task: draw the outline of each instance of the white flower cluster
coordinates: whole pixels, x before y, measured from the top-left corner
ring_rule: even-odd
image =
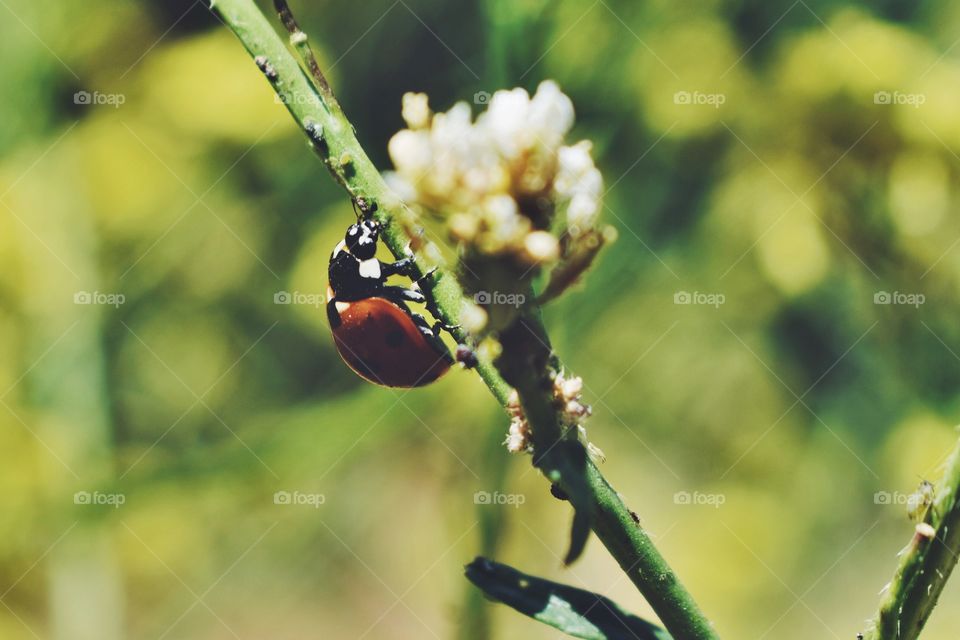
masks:
[[[563,142],[574,121],[573,104],[553,81],[542,82],[532,98],[523,88],[499,91],[490,98],[488,109],[473,121],[470,106],[462,101],[445,113],[432,114],[426,95],[409,93],[404,96],[402,114],[408,128],[397,133],[389,142],[389,152],[397,172],[389,175],[390,184],[402,199],[448,217],[448,227],[456,240],[484,254],[512,254],[529,264],[547,263],[560,257],[559,241],[544,228],[555,211],[566,215],[561,228],[574,238],[593,229],[601,207],[602,178],[591,157],[591,145],[587,140],[568,147]]]
[[[583,382],[581,377],[566,378],[562,373],[556,373],[553,382],[553,398],[561,409],[561,422],[566,430],[576,429],[578,437],[584,442],[586,438],[585,428],[581,425],[582,420],[591,415],[591,408],[582,401]],[[507,408],[511,421],[505,444],[510,453],[532,452],[532,444],[530,440],[530,426],[523,413],[517,392],[512,391]],[[588,452],[595,459],[604,459],[601,451],[587,442]]]
[[[533,449],[530,437],[530,426],[525,417],[521,408],[517,392],[513,390],[510,395],[507,407],[511,420],[507,436],[504,443],[509,453],[532,453]]]
[[[582,393],[583,385],[582,378],[578,377],[565,378],[563,373],[557,373],[553,382],[554,399],[562,408],[562,420],[565,427],[570,428],[579,428],[581,420],[589,416],[592,412],[590,407],[582,402]]]
[[[578,377],[565,378],[562,373],[557,373],[554,379],[554,398],[562,407],[561,420],[566,429],[576,429],[578,438],[585,444],[589,456],[596,463],[604,462],[606,458],[603,451],[588,441],[586,430],[582,423],[584,419],[593,414],[590,406],[583,403],[582,395],[583,383],[582,378]]]

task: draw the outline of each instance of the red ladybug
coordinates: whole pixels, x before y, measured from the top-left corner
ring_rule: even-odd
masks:
[[[438,322],[432,328],[423,317],[407,308],[406,302],[427,303],[424,295],[415,289],[387,285],[386,280],[390,275],[409,274],[413,263],[409,257],[389,264],[375,258],[380,230],[380,224],[367,216],[377,208],[357,199],[365,217],[348,228],[344,239],[334,249],[330,259],[327,313],[337,350],[346,364],[363,378],[380,385],[391,387],[419,387],[434,381],[449,369],[454,360],[439,335],[441,329],[451,329]]]

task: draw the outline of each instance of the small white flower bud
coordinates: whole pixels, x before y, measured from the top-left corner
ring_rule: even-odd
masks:
[[[564,411],[572,418],[580,418],[589,415],[589,407],[586,406],[575,400],[571,400],[566,403]]]
[[[423,129],[429,126],[432,115],[429,105],[428,96],[423,93],[417,93],[409,92],[404,94],[402,101],[402,116],[410,129]]]
[[[521,416],[517,415],[512,418],[509,428],[507,436],[504,442],[509,452],[513,453],[532,452],[532,446],[529,435],[529,426],[525,419]]]
[[[471,242],[476,236],[479,231],[479,226],[480,222],[477,217],[464,213],[458,213],[451,216],[448,223],[449,230],[452,237],[459,241],[467,243]]]
[[[401,175],[418,176],[423,172],[429,170],[433,162],[433,155],[429,139],[425,134],[408,130],[402,130],[393,136],[388,144],[388,151],[394,164]]]
[[[558,385],[560,389],[562,397],[568,400],[576,399],[582,391],[583,385],[582,378],[578,377],[573,377],[568,379],[562,379]]]
[[[524,250],[527,257],[532,263],[537,264],[554,261],[559,257],[559,242],[553,235],[546,231],[534,231],[526,235],[524,242]]]
[[[481,307],[471,302],[465,300],[461,312],[459,321],[465,330],[471,333],[479,333],[486,326],[488,319],[486,311]]]

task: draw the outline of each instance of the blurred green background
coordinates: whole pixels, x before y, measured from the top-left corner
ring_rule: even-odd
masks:
[[[570,516],[523,457],[509,458],[501,445],[508,422],[475,375],[456,371],[422,391],[385,390],[363,383],[340,362],[313,296],[324,293],[327,254],[353,216],[349,206],[233,35],[199,2],[0,0],[0,301],[0,638],[555,638],[558,634],[502,607],[482,604],[461,575],[461,566],[482,551],[528,572],[604,593],[640,615],[652,613],[596,539],[571,570],[560,568]],[[575,139],[590,138],[608,187],[605,218],[620,234],[583,287],[550,306],[545,318],[563,363],[586,381],[590,438],[609,455],[603,468],[726,638],[851,638],[870,614],[912,530],[902,502],[922,478],[933,479],[956,437],[960,382],[960,218],[960,113],[960,4],[946,2],[524,0],[479,2],[302,0],[293,4],[368,152],[385,169],[387,139],[402,126],[399,98],[408,90],[426,91],[438,111],[501,88],[557,80],[579,111]],[[952,582],[923,637],[956,638],[960,583]],[[520,506],[474,504],[477,491],[509,493]],[[277,292],[290,292],[295,304],[275,304]]]

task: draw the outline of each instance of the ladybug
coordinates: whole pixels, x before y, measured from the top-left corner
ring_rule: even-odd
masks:
[[[343,240],[336,245],[329,260],[327,316],[338,352],[347,365],[366,380],[383,386],[407,388],[427,385],[442,376],[455,361],[440,337],[440,329],[453,329],[440,322],[431,326],[423,316],[410,310],[406,303],[426,303],[428,310],[436,316],[435,309],[418,289],[421,282],[433,275],[432,271],[415,281],[414,288],[386,285],[386,279],[393,275],[412,275],[414,264],[410,257],[386,264],[376,258],[381,225],[369,216],[376,210],[376,205],[358,197],[353,204],[361,210],[356,223],[348,227]]]

